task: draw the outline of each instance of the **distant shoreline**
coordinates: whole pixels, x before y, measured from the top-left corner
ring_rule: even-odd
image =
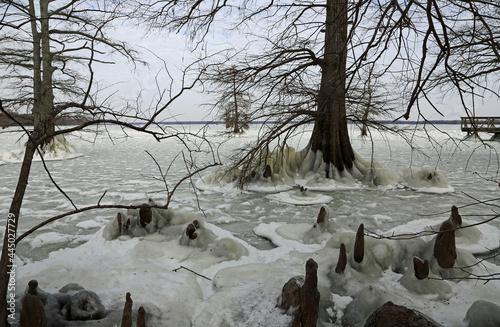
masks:
[[[426,124],[445,125],[457,125],[462,122],[459,120],[440,120],[418,121],[404,121],[382,120],[371,121],[375,123],[387,125],[393,124],[398,125],[421,125]],[[226,124],[222,121],[191,121],[185,120],[183,121],[170,121],[156,122],[156,124],[163,125],[213,125]],[[67,125],[78,125],[90,120],[84,117],[75,117],[67,116],[59,118],[56,122],[56,125],[62,126]],[[33,126],[33,116],[30,114],[21,114],[11,113],[15,118],[17,120],[25,126]],[[4,127],[16,126],[17,124],[4,114],[0,112],[0,127],[6,128]],[[253,125],[272,124],[278,121],[255,121],[248,123]],[[349,121],[348,124],[354,124],[354,121]],[[138,125],[142,123],[131,123],[134,125]],[[308,124],[314,124],[312,122]]]
[[[450,125],[460,125],[462,121],[458,120],[430,120],[425,122],[423,121],[400,121],[384,120],[379,121],[373,121],[373,122],[381,124],[413,125],[433,124]],[[222,121],[168,121],[166,122],[159,122],[156,124],[165,125],[194,125],[213,124],[217,125],[226,123]],[[248,123],[257,125],[264,124],[271,124],[277,121],[256,121]],[[353,124],[355,123],[349,120],[348,124]],[[312,122],[308,124],[314,124]]]

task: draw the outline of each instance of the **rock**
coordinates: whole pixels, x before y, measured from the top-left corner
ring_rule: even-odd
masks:
[[[44,306],[42,302],[38,297],[37,292],[38,282],[35,280],[31,280],[28,285],[29,285],[28,292],[24,297],[22,301],[22,307],[20,315],[20,327],[31,327],[35,326],[40,327],[45,327],[49,326],[45,311]]]
[[[384,305],[373,312],[365,322],[364,327],[397,327],[401,326],[416,327],[438,327],[438,325],[417,311],[412,310],[405,307],[393,304],[393,302],[389,301],[384,304]]]
[[[500,306],[496,304],[483,300],[479,300],[474,302],[467,312],[464,320],[467,322],[469,327],[496,327],[500,326]]]
[[[142,206],[139,211],[139,219],[141,227],[145,228],[152,220],[152,212],[151,207],[150,207],[146,204]]]
[[[126,295],[126,301],[124,307],[122,319],[121,327],[132,327],[132,308],[133,302],[131,298],[131,294],[127,292]]]
[[[139,306],[138,312],[137,323],[137,327],[146,327],[145,318],[145,310],[143,306],[141,306],[140,308]]]
[[[320,211],[317,218],[317,224],[319,224],[324,223],[327,219],[328,221],[327,212],[325,208],[326,207],[321,207]]]
[[[298,277],[293,277],[285,284],[282,290],[280,307],[286,310],[292,308],[300,306],[300,298],[301,284]]]
[[[335,272],[340,274],[343,273],[344,273],[347,263],[346,247],[344,243],[341,243],[340,248],[338,261],[337,265],[335,269]]]
[[[318,265],[313,259],[309,259],[306,263],[306,275],[304,284],[300,291],[300,322],[302,327],[316,327],[319,314],[319,308],[320,294],[317,287],[318,281],[317,273]]]
[[[79,320],[100,319],[105,316],[106,311],[99,298],[96,293],[89,291],[83,290],[73,295],[70,299],[66,306],[67,310],[67,318],[71,320]]]
[[[429,262],[427,259],[423,261],[417,257],[414,257],[413,260],[414,267],[415,277],[420,280],[427,278],[429,275],[430,270],[429,266]]]
[[[447,220],[440,226],[440,231],[436,238],[434,248],[434,257],[436,258],[438,265],[442,268],[447,269],[453,267],[457,256],[455,242],[455,230],[456,226],[449,220]]]
[[[264,179],[265,178],[269,178],[272,177],[272,171],[270,165],[268,165],[270,164],[266,165],[265,170],[263,174]]]
[[[362,326],[362,324],[374,311],[385,303],[394,299],[392,295],[372,284],[369,284],[352,296],[353,300],[348,304],[341,319],[341,326],[346,327]],[[343,279],[345,284],[345,279]]]
[[[354,247],[354,259],[357,263],[361,263],[364,257],[364,224],[360,224],[360,225],[357,231],[356,236]]]

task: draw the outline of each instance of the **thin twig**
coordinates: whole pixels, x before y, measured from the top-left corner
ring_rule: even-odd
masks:
[[[184,269],[196,275],[206,279],[210,281],[211,281],[213,280],[209,278],[194,271],[181,265],[180,267],[173,270],[175,272],[179,271],[180,269]]]

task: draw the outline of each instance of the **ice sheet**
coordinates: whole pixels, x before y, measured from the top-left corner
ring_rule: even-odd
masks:
[[[367,230],[387,235],[435,229],[448,217],[452,205],[458,206],[465,226],[494,216],[498,199],[483,205],[471,205],[476,199],[487,200],[497,198],[498,190],[491,149],[463,142],[458,150],[444,137],[431,131],[430,136],[438,138],[441,145],[439,156],[424,142],[429,134],[417,131],[416,148],[425,149],[425,155],[408,148],[404,141],[392,135],[374,135],[375,159],[384,167],[399,172],[409,168],[434,167],[447,179],[454,192],[443,183],[439,193],[415,192],[420,187],[367,187],[360,183],[344,185],[336,183],[321,187],[308,186],[310,193],[330,202],[313,203],[313,198],[306,198],[307,206],[281,202],[296,195],[296,184],[305,185],[308,180],[328,182],[316,176],[286,185],[287,189],[273,189],[268,185],[251,191],[238,189],[236,184],[213,185],[208,179],[195,197],[191,184],[181,184],[170,207],[180,217],[187,213],[205,221],[205,225],[216,237],[206,248],[181,245],[184,224],[167,236],[157,232],[138,237],[127,237],[106,241],[102,236],[104,226],[117,217],[114,210],[93,211],[59,220],[21,242],[18,247],[18,300],[30,279],[36,278],[45,291],[56,292],[67,283],[75,282],[99,295],[107,309],[116,312],[122,309],[126,292],[131,292],[135,309],[144,304],[150,313],[148,326],[259,326],[288,326],[292,318],[275,305],[283,284],[292,277],[304,274],[304,263],[311,257],[319,263],[322,321],[333,326],[340,325],[341,316],[361,310],[355,303],[380,302],[381,292],[398,304],[417,309],[445,326],[462,326],[466,312],[477,299],[500,304],[499,281],[486,283],[463,279],[452,281],[434,280],[440,287],[431,284],[420,287],[412,275],[413,268],[407,263],[415,253],[422,255],[432,250],[433,235],[412,241],[366,240],[370,245],[365,264],[355,265],[352,261],[353,235],[361,222]],[[78,206],[95,205],[106,191],[101,203],[140,204],[151,198],[160,204],[165,202],[164,184],[151,176],[158,176],[157,166],[143,150],[147,150],[166,166],[170,164],[173,154],[182,149],[180,144],[154,141],[131,131],[127,138],[117,138],[113,145],[105,135],[88,134],[68,137],[69,142],[85,156],[72,160],[48,162],[55,179]],[[71,209],[72,205],[54,188],[40,164],[35,162],[21,213],[20,226],[21,232],[47,218]],[[457,246],[463,260],[472,258],[467,254],[498,248],[500,222],[494,220],[486,224],[457,231]],[[16,164],[0,165],[0,215],[6,216],[16,181]],[[256,138],[256,128],[252,127],[244,137],[232,140],[219,133],[209,133],[215,141],[226,142],[221,149],[222,158],[228,157],[241,141]],[[340,242],[346,242],[350,265],[343,276],[331,272],[336,264]],[[313,229],[321,205],[328,207],[332,229]],[[352,143],[360,157],[371,160],[372,147],[356,137],[353,129]],[[182,162],[175,162],[167,174],[171,184],[183,176],[185,167]],[[0,154],[15,149],[16,135],[1,135]],[[475,272],[482,274],[500,271],[497,265],[485,261]],[[232,242],[237,242],[248,252],[231,260]],[[448,126],[448,134],[460,138],[459,126]],[[173,271],[182,265],[212,280],[183,269]],[[121,135],[120,129],[110,130],[113,136]],[[423,293],[407,285],[417,285]],[[492,144],[493,149],[500,150],[500,145]],[[365,294],[365,302],[359,300]]]

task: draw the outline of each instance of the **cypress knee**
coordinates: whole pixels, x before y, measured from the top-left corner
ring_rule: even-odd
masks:
[[[447,269],[453,267],[457,256],[455,242],[455,230],[456,226],[449,220],[447,220],[441,225],[439,234],[437,235],[434,247],[434,256],[437,260],[439,267]]]
[[[342,243],[340,247],[338,262],[336,267],[335,270],[336,273],[344,273],[347,263],[347,261],[346,248],[344,243]]]
[[[326,207],[321,207],[320,211],[317,218],[317,222],[318,224],[323,223],[327,220],[327,212],[325,208]]]
[[[45,312],[45,310],[42,301],[38,297],[37,290],[38,282],[35,280],[31,280],[28,285],[29,285],[28,293],[24,297],[22,301],[22,307],[20,315],[20,327],[31,327],[35,326],[40,327],[48,327],[49,325]]]
[[[145,318],[145,310],[143,306],[142,306],[138,309],[137,326],[138,327],[146,327]]]
[[[415,275],[417,279],[421,280],[427,278],[429,275],[429,270],[430,272],[429,265],[429,261],[427,260],[422,261],[422,260],[417,257],[413,258],[414,269]]]
[[[127,292],[126,295],[126,301],[124,307],[122,319],[121,327],[132,327],[132,308],[133,302],[131,298],[131,294]]]
[[[300,294],[300,321],[302,327],[316,327],[319,314],[319,306],[320,294],[317,288],[318,280],[317,273],[318,265],[313,259],[309,259],[306,264],[306,276],[304,284],[301,289]]]
[[[145,205],[141,207],[139,211],[139,216],[140,224],[144,229],[152,220],[152,211],[150,207],[146,205]]]
[[[354,247],[354,259],[356,262],[361,263],[364,257],[364,225],[362,224],[361,223],[357,231],[356,236]]]

